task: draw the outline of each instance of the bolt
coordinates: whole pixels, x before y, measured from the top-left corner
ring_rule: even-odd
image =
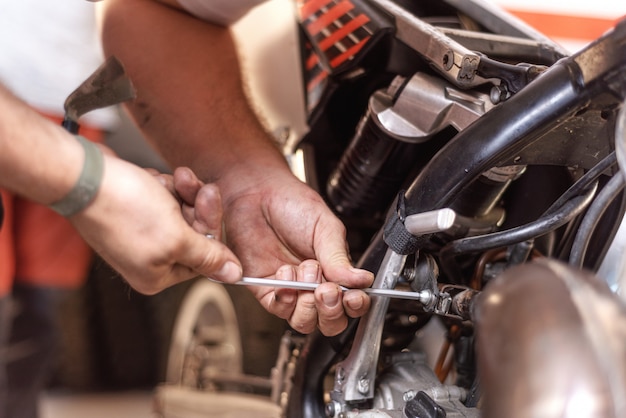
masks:
[[[453,51],[450,50],[446,52],[446,53],[443,57],[442,63],[444,68],[446,71],[450,71],[452,68],[454,64],[454,55]]]
[[[415,268],[409,267],[408,267],[403,270],[402,275],[406,281],[411,282],[415,280],[417,276],[417,272]]]
[[[493,86],[490,91],[490,98],[493,104],[497,104],[509,98],[510,97],[510,93],[507,88],[506,85],[500,85],[498,86]]]
[[[325,414],[327,418],[331,418],[335,417],[337,410],[336,406],[334,401],[330,401],[332,402],[327,403],[325,407]]]
[[[415,396],[416,395],[414,390],[409,390],[403,393],[403,398],[404,402],[407,402],[414,398]]]
[[[419,299],[422,304],[426,306],[429,306],[433,301],[435,297],[435,296],[432,291],[426,289],[419,292],[420,299]]]
[[[360,394],[367,394],[369,391],[370,386],[370,382],[369,379],[365,378],[361,378],[358,383],[358,387],[357,388]]]

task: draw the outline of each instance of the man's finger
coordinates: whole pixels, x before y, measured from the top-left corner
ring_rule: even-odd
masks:
[[[347,318],[344,313],[344,307],[342,303],[342,291],[337,284],[327,282],[320,285],[315,291],[315,297],[318,314],[318,326],[321,332],[327,336],[333,336],[338,334],[346,328],[347,324]]]
[[[194,229],[203,234],[209,234],[218,239],[221,239],[223,210],[221,196],[218,187],[214,184],[206,184],[201,187],[197,193],[195,200],[194,211],[195,222],[193,224]]]
[[[242,276],[242,268],[240,263],[236,256],[222,243],[218,240],[208,238],[194,231],[189,230],[189,237],[184,241],[188,243],[182,250],[180,258],[180,263],[188,266],[198,273],[226,283],[233,283],[239,281]]]
[[[295,309],[298,296],[297,290],[289,289],[283,289],[277,288],[272,291],[272,298],[267,306],[269,312],[283,319],[289,319],[292,315]],[[276,273],[276,279],[281,280],[292,281],[296,280],[296,276],[295,267],[290,265],[286,265],[279,268]]]
[[[371,303],[371,298],[364,292],[356,289],[352,289],[344,293],[342,302],[345,311],[347,315],[353,318],[357,318],[362,316],[369,310]]]
[[[315,330],[318,323],[318,315],[315,297],[313,293],[309,291],[300,291],[296,302],[295,309],[289,321],[290,325],[299,332],[307,334]],[[314,260],[305,260],[296,269],[297,275],[296,280],[301,282],[318,283],[322,283],[322,273],[318,262]]]
[[[199,180],[192,170],[186,167],[177,167],[173,174],[173,182],[176,192],[184,202],[189,205],[193,206],[198,192],[203,185],[203,182]]]
[[[314,251],[323,269],[324,276],[327,280],[349,288],[356,288],[369,287],[374,279],[373,273],[365,270],[354,268],[351,264],[345,238],[345,226],[334,216],[330,215],[323,218],[324,221],[319,223],[320,227],[320,233],[316,235],[316,240],[314,243]]]

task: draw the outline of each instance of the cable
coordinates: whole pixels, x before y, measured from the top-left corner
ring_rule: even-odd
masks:
[[[446,249],[453,254],[459,254],[467,252],[475,252],[507,246],[523,241],[536,238],[558,228],[571,220],[583,211],[590,203],[597,189],[597,183],[595,183],[585,195],[574,197],[568,201],[559,208],[546,213],[536,220],[526,224],[506,230],[480,236],[465,238],[453,241],[442,248],[442,252]]]
[[[621,192],[626,185],[623,173],[619,170],[611,179],[600,192],[595,200],[590,206],[582,220],[571,249],[569,264],[578,268],[582,268],[587,250],[593,234],[604,213]]]
[[[527,224],[507,230],[479,236],[459,239],[449,243],[440,250],[439,257],[441,267],[450,278],[460,278],[461,274],[455,259],[458,254],[484,251],[496,248],[501,248],[541,236],[564,225],[573,219],[586,208],[598,187],[598,178],[617,163],[616,153],[613,151],[604,158],[582,176],[559,197],[543,214],[539,219]]]
[[[573,196],[577,196],[581,194],[607,170],[617,163],[617,159],[615,151],[613,151],[604,158],[582,176],[553,203],[543,214],[546,215],[560,207],[568,200],[570,200]]]
[[[585,195],[573,197],[557,209],[552,207],[536,220],[521,226],[485,235],[459,239],[446,244],[439,253],[441,267],[453,278],[461,277],[455,258],[458,254],[478,252],[501,247],[505,247],[520,242],[536,238],[556,229],[562,226],[576,217],[588,206],[596,192],[598,185],[597,180]]]

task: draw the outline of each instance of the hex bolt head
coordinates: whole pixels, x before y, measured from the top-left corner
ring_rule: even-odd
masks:
[[[358,383],[358,385],[357,390],[362,394],[367,394],[369,391],[370,387],[370,383],[369,379],[365,378],[361,378]]]

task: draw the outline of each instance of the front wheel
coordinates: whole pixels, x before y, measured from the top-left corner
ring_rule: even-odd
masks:
[[[182,302],[172,331],[166,373],[166,383],[197,388],[202,386],[202,373],[207,370],[219,372],[241,373],[243,367],[241,338],[235,309],[228,293],[222,285],[205,280],[197,280],[188,290]]]

